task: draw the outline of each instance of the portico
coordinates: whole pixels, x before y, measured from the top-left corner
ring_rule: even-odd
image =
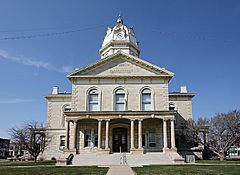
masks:
[[[101,111],[97,112],[66,112],[64,113],[66,120],[66,132],[65,151],[69,151],[79,153],[83,151],[97,152],[100,154],[104,153],[105,154],[120,152],[129,152],[133,154],[142,154],[146,152],[157,151],[161,152],[168,151],[176,151],[175,144],[175,128],[174,130],[175,111],[157,111],[151,112],[135,111],[137,112],[129,111],[122,112],[106,111],[108,112]],[[89,139],[91,143],[87,145],[88,139]],[[91,133],[86,133],[91,130]],[[150,126],[154,126],[154,128]]]

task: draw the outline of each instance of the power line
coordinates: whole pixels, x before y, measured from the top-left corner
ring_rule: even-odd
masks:
[[[21,32],[37,31],[50,30],[56,30],[56,29],[60,30],[59,27],[43,27],[39,28],[32,28],[22,29],[6,30],[0,30],[0,33],[6,33]],[[82,27],[88,27],[97,26],[101,24],[93,24],[91,25],[85,25],[87,26],[78,25],[70,26],[62,28],[62,30],[65,29],[77,28]]]
[[[103,27],[106,25],[95,25],[97,26],[87,27],[81,28],[79,29],[66,31],[60,32],[54,32],[44,33],[38,34],[24,35],[9,37],[4,37],[0,38],[0,40],[15,40],[26,39],[30,39],[42,37],[50,37],[55,36],[68,34],[80,32],[85,31],[91,30]]]

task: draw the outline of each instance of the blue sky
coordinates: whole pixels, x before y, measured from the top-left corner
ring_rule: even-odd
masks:
[[[240,95],[240,18],[240,0],[183,0],[129,1],[105,1],[49,0],[34,1],[30,0],[17,1],[11,0],[5,1],[1,0],[0,11],[0,111],[0,137],[8,137],[7,130],[11,127],[19,125],[28,120],[35,120],[45,123],[47,103],[43,96],[50,93],[52,86],[59,86],[61,91],[71,91],[71,85],[65,74],[73,69],[93,62],[99,59],[98,51],[106,31],[107,26],[114,26],[120,12],[126,25],[134,27],[137,38],[140,42],[141,52],[141,58],[176,73],[170,84],[170,91],[179,91],[180,85],[187,85],[190,92],[196,92],[197,96],[193,100],[193,115],[195,119],[201,116],[209,117],[218,112],[226,112],[240,107],[239,99]]]

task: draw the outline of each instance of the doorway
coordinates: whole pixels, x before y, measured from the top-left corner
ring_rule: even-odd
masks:
[[[127,152],[127,128],[123,128],[122,127],[118,128],[113,128],[113,152]]]

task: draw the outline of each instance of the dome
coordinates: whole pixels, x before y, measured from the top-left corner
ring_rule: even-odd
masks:
[[[138,43],[134,33],[133,27],[128,27],[124,25],[123,20],[119,14],[118,20],[117,18],[116,24],[113,28],[109,27],[108,28],[104,39],[101,47],[99,51],[101,56],[101,58],[103,58],[115,53],[120,50],[126,53],[139,57],[140,51]]]

